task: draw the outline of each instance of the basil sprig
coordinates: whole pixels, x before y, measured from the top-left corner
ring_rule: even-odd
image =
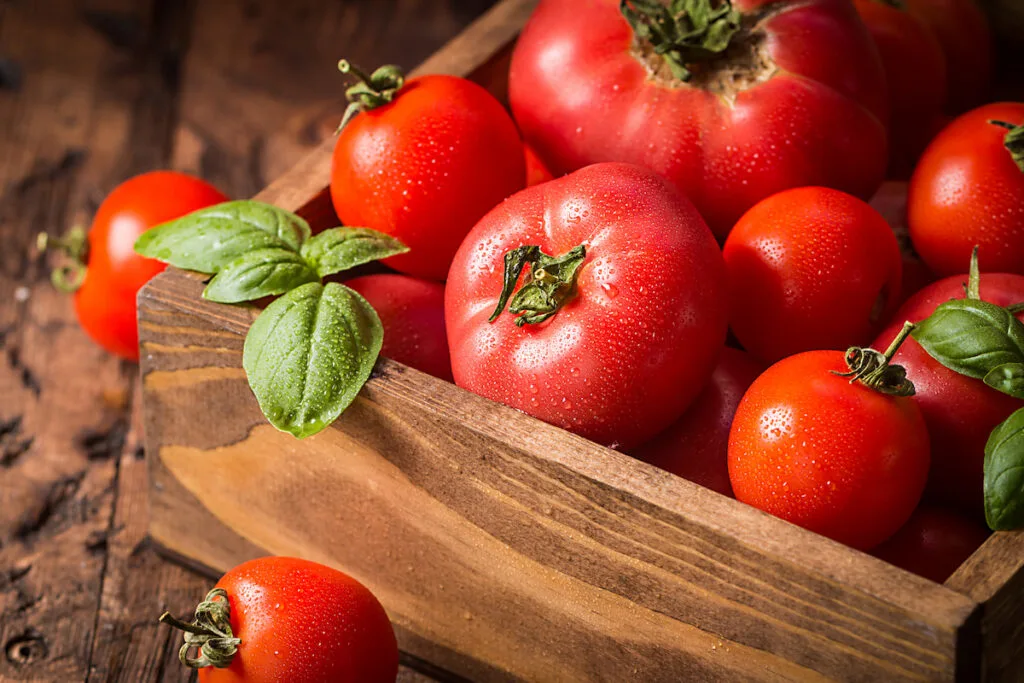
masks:
[[[134,245],[137,253],[186,269],[213,275],[202,294],[206,299],[222,303],[238,303],[275,295],[284,295],[267,306],[251,326],[244,345],[243,364],[250,385],[265,416],[275,427],[301,438],[315,434],[335,420],[348,407],[368,379],[382,346],[383,328],[375,311],[357,292],[337,283],[320,284],[322,278],[366,263],[409,251],[401,242],[385,234],[365,228],[336,227],[313,236],[307,222],[294,213],[263,203],[248,200],[229,202],[203,209],[145,232]]]
[[[1024,407],[1014,413],[1005,421],[994,429],[985,447],[984,474],[984,495],[986,520],[992,530],[1011,530],[1024,527]]]

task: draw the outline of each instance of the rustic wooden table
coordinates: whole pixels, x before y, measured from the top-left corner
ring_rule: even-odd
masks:
[[[489,0],[219,0],[212,2],[164,0],[0,0],[0,347],[0,681],[184,681],[196,678],[177,663],[178,636],[155,622],[164,609],[186,615],[212,582],[162,559],[147,544],[146,472],[140,444],[137,368],[101,352],[77,327],[72,301],[49,286],[47,262],[32,249],[37,231],[60,233],[73,224],[87,224],[105,192],[129,176],[152,168],[171,167],[202,175],[236,198],[253,194],[332,132],[343,110],[343,82],[334,65],[342,55],[369,67],[389,61],[413,67],[493,3]],[[427,681],[422,675],[403,668],[401,681]]]

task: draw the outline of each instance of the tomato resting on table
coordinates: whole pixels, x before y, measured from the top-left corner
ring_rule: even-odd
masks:
[[[343,71],[355,73],[363,82],[349,89],[350,106],[333,152],[330,191],[336,214],[346,226],[371,228],[395,237],[409,247],[409,252],[386,259],[385,264],[409,275],[442,281],[463,238],[484,214],[508,196],[526,186],[526,164],[523,146],[513,121],[501,104],[482,87],[466,79],[445,75],[428,75],[405,81],[396,67],[383,67],[367,77],[343,62]]]
[[[136,296],[140,288],[166,267],[165,263],[138,255],[134,250],[136,239],[146,230],[205,207],[227,201],[227,197],[208,183],[186,174],[172,171],[153,171],[136,176],[115,187],[99,206],[87,236],[87,244],[73,231],[63,240],[41,238],[40,243],[64,249],[81,262],[78,266],[56,271],[54,281],[60,288],[75,292],[75,309],[81,326],[94,341],[108,351],[129,360],[137,361],[139,357],[136,311]]]
[[[455,384],[593,440],[627,449],[646,441],[679,417],[704,387],[724,342],[726,330],[726,290],[724,265],[715,240],[693,205],[662,177],[637,166],[608,163],[590,166],[567,176],[522,191],[495,208],[468,235],[453,262],[446,288],[446,318]]]
[[[978,245],[986,271],[1024,274],[1024,103],[997,103],[983,106],[956,119],[935,138],[925,151],[911,179],[908,201],[908,217],[911,240],[922,259],[939,276],[961,273],[974,247]]]
[[[881,215],[860,199],[836,190],[812,186],[784,191],[757,204],[740,219],[726,241],[723,251],[731,290],[731,329],[745,349],[769,363],[802,351],[817,349],[842,349],[870,341],[898,305],[902,271],[902,258],[896,236]]]
[[[509,79],[510,106],[524,137],[556,175],[596,162],[629,162],[656,170],[688,195],[720,240],[744,212],[763,198],[793,186],[822,185],[837,188],[868,199],[882,181],[887,161],[887,98],[884,74],[877,50],[849,0],[701,0],[670,3],[606,0],[542,0],[515,44]],[[711,20],[703,28],[689,19],[683,6]]]
[[[901,568],[939,583],[944,582],[989,536],[989,531],[979,524],[948,510],[922,505],[913,514],[908,522],[888,540],[872,550],[871,554]]]
[[[204,633],[185,633],[185,643],[180,654],[183,663],[199,670],[199,683],[394,683],[398,670],[398,651],[395,635],[385,611],[373,594],[358,581],[332,568],[305,560],[286,557],[264,557],[241,564],[225,574],[197,610],[196,619],[189,626],[166,613],[160,620],[184,631],[186,626]]]

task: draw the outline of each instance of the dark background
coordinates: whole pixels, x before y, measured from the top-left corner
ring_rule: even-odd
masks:
[[[154,621],[164,608],[185,616],[212,583],[161,559],[146,545],[146,475],[137,423],[137,368],[105,354],[78,329],[71,300],[51,288],[46,261],[32,247],[39,230],[59,234],[75,223],[87,225],[103,196],[120,181],[145,170],[167,166],[203,175],[233,197],[251,196],[333,132],[344,109],[344,83],[335,66],[341,56],[371,68],[388,61],[412,68],[494,3],[487,0],[0,0],[0,681],[183,681],[195,678],[177,663],[179,636]],[[426,681],[405,669],[402,681]]]

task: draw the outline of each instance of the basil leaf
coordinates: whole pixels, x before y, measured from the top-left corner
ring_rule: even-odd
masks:
[[[1010,530],[1024,527],[1024,409],[1019,409],[993,430],[985,448],[984,473],[984,494],[986,521],[992,530]]]
[[[1024,363],[1010,363],[993,368],[984,378],[984,382],[991,387],[1001,392],[1024,400]]]
[[[336,283],[310,283],[291,290],[270,304],[251,326],[244,345],[243,363],[250,385],[264,414],[275,427],[301,438],[317,433],[332,422],[354,399],[369,377],[382,346],[383,329],[375,310],[357,292]]]
[[[253,300],[266,296],[280,294],[304,284],[319,281],[319,276],[301,256],[293,251],[276,247],[268,247],[247,252],[238,259],[222,269],[210,282],[203,293],[203,297],[209,300],[222,303],[236,303]]]
[[[386,234],[367,228],[356,228],[340,227],[327,230],[313,237],[302,246],[302,254],[322,278],[366,263],[409,251],[407,247],[398,240]]]
[[[1024,363],[1024,325],[1004,308],[982,301],[962,299],[945,302],[938,307],[930,317],[918,324],[912,335],[929,354],[943,365],[961,374],[983,380],[993,369],[1006,364]]]
[[[268,204],[247,200],[224,203],[196,211],[176,220],[155,227],[143,233],[135,243],[135,251],[142,255],[169,263],[180,268],[207,273],[217,273],[251,250],[273,247],[297,252],[310,235],[310,228],[307,222],[293,213]]]

